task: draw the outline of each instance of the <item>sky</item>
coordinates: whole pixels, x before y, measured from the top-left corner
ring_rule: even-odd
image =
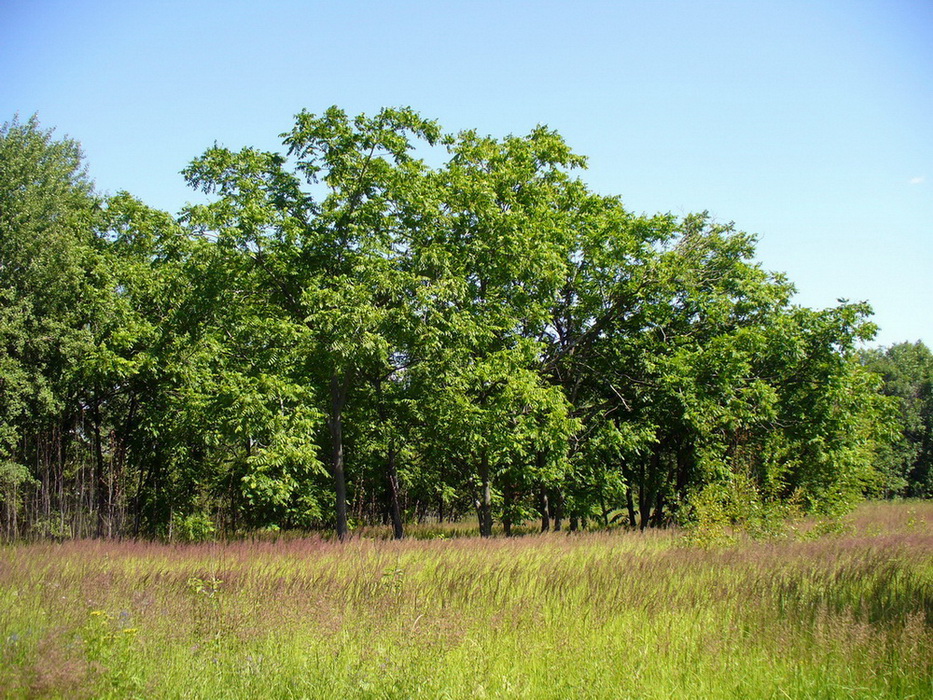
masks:
[[[196,197],[178,171],[212,144],[282,150],[280,135],[302,108],[318,113],[335,104],[352,114],[377,112],[383,106],[409,105],[450,131],[473,128],[494,136],[526,133],[540,123],[558,131],[590,164],[581,177],[597,192],[618,195],[636,213],[709,211],[718,221],[758,235],[758,260],[765,269],[786,273],[799,289],[794,303],[823,309],[843,299],[871,302],[880,331],[874,345],[921,340],[933,346],[933,0],[758,1],[646,0],[509,1],[285,2],[6,0],[0,4],[0,122],[37,113],[42,125],[81,141],[93,181],[102,192],[129,191],[151,205],[174,213]]]

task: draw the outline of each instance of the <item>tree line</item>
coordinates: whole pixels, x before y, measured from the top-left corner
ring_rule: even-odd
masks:
[[[198,537],[263,529],[328,528],[344,539],[356,524],[386,522],[398,538],[412,519],[476,516],[483,536],[536,519],[544,529],[617,523],[641,529],[690,518],[698,502],[747,502],[835,512],[869,493],[930,495],[930,360],[926,352],[925,395],[905,410],[902,389],[882,391],[884,367],[900,367],[894,352],[857,350],[875,331],[864,302],[816,310],[792,304],[792,283],[754,263],[755,237],[703,215],[635,215],[618,198],[595,193],[576,174],[586,164],[556,132],[540,126],[526,135],[495,138],[468,131],[452,134],[406,107],[353,117],[333,107],[319,116],[301,111],[278,152],[211,146],[182,172],[188,183],[207,197],[174,217],[122,192],[107,197],[95,192],[74,139],[56,139],[33,119],[5,123],[0,134],[0,489],[5,537]]]

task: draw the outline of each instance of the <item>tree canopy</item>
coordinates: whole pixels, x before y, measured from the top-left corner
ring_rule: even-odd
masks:
[[[483,536],[539,517],[543,529],[618,522],[643,528],[691,518],[700,503],[746,500],[833,512],[871,491],[929,495],[929,352],[922,345],[858,354],[857,347],[874,336],[868,305],[847,303],[819,311],[794,305],[792,284],[755,263],[755,237],[702,214],[635,215],[618,198],[595,194],[578,175],[585,163],[556,132],[540,126],[526,135],[497,138],[468,131],[452,134],[407,107],[352,117],[335,107],[319,115],[301,111],[278,152],[210,147],[184,170],[185,179],[209,198],[173,218],[122,192],[106,198],[93,191],[76,142],[15,119],[0,130],[0,474],[5,535],[207,537],[257,528],[334,528],[341,539],[362,522],[390,522],[397,538],[412,518],[456,518],[475,510]],[[895,396],[908,432],[897,436]]]
[[[928,498],[933,496],[933,353],[921,342],[896,344],[890,347],[864,351],[859,355],[864,365],[881,376],[883,380],[882,393],[896,401],[898,430],[893,441],[883,446],[879,454],[877,464],[881,481],[880,488],[885,495],[894,496],[899,495]]]

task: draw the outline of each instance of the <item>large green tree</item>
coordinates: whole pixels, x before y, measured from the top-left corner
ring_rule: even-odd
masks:
[[[481,535],[491,535],[494,490],[504,498],[503,513],[507,530],[515,518],[517,497],[544,479],[544,465],[563,462],[572,428],[566,396],[541,371],[552,306],[563,285],[573,253],[573,223],[584,187],[568,173],[584,163],[555,132],[539,127],[524,137],[512,136],[499,140],[469,132],[460,133],[450,146],[450,160],[438,174],[445,217],[440,223],[438,243],[448,264],[447,277],[461,282],[457,296],[444,315],[449,331],[445,344],[428,367],[436,382],[433,423],[443,426],[448,458],[459,462],[474,483]]]
[[[328,462],[335,490],[334,518],[340,539],[348,535],[347,490],[344,427],[347,403],[353,388],[366,376],[390,375],[396,356],[392,337],[406,302],[413,296],[411,277],[399,262],[418,212],[412,210],[421,192],[424,164],[412,155],[417,141],[432,146],[441,136],[437,126],[407,109],[385,109],[374,117],[351,118],[335,107],[318,116],[303,111],[284,140],[293,164],[282,155],[245,149],[237,153],[215,146],[185,170],[189,183],[219,197],[212,204],[190,208],[187,217],[192,225],[216,235],[218,244],[249,264],[254,291],[263,297],[267,313],[292,329],[306,384],[316,393],[318,406],[326,419],[329,447]]]
[[[66,504],[65,483],[69,449],[79,449],[85,434],[80,428],[93,406],[78,401],[86,392],[82,361],[95,345],[93,326],[98,323],[101,312],[97,290],[104,268],[95,249],[93,228],[99,205],[83,166],[79,144],[67,138],[57,140],[32,117],[24,123],[16,119],[0,127],[0,341],[0,478],[5,492],[7,533],[18,533],[17,514],[27,494],[19,487],[34,485],[33,524],[41,517],[45,529],[54,528],[55,517],[74,505]],[[104,500],[103,475],[98,473],[96,483],[90,485],[88,499]]]

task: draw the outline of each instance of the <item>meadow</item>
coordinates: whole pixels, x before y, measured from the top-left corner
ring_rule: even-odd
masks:
[[[865,504],[840,523],[801,523],[766,541],[737,537],[701,544],[681,531],[552,533],[486,540],[469,536],[468,527],[424,528],[400,543],[372,531],[342,544],[313,536],[180,545],[133,541],[77,541],[6,545],[0,548],[0,693],[7,697],[274,698],[933,698],[933,502]]]

